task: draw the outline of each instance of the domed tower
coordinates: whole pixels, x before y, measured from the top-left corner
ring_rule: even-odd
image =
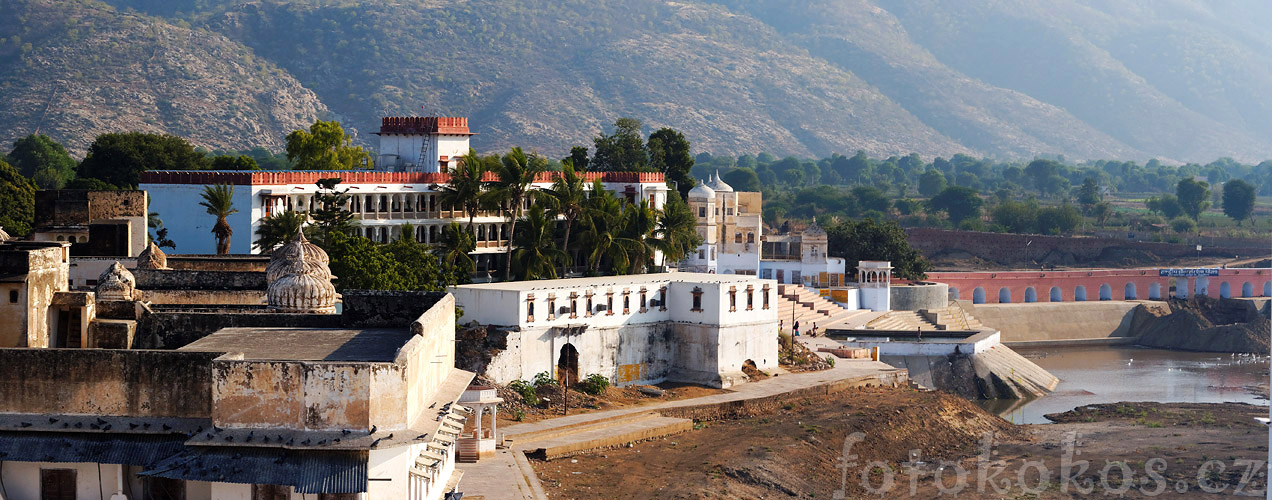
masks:
[[[129,301],[134,300],[136,283],[133,274],[117,261],[99,275],[98,282],[95,292],[95,300],[100,301]]]
[[[308,242],[300,233],[275,253],[267,270],[267,279],[272,273],[276,278],[270,279],[267,291],[267,303],[269,308],[280,312],[297,313],[334,313],[338,296],[331,282],[332,276],[329,269],[325,252]]]
[[[718,240],[718,233],[716,195],[715,191],[705,181],[692,188],[688,195],[688,203],[696,219],[696,232],[704,241],[687,259],[691,271],[702,272],[714,272],[715,253]]]
[[[166,265],[166,255],[152,240],[148,245],[137,257],[137,265],[138,269],[155,270],[164,270],[169,268]]]

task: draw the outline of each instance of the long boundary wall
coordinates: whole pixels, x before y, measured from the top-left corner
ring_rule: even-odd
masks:
[[[985,326],[997,329],[1001,332],[1001,339],[1003,343],[1019,345],[1026,342],[1091,341],[1115,342],[1120,341],[1129,342],[1136,308],[1140,306],[1155,308],[1168,308],[1165,302],[1117,301],[1098,302],[1037,303],[1023,304],[984,304],[976,305],[968,310]]]

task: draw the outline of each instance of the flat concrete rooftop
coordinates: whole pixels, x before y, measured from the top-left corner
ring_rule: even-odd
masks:
[[[528,291],[567,288],[576,288],[654,284],[670,282],[701,283],[734,283],[749,282],[758,279],[754,276],[725,274],[698,273],[686,272],[674,272],[672,273],[656,273],[633,275],[586,277],[546,280],[523,281],[460,285],[455,288],[466,289],[520,291]]]
[[[283,328],[224,328],[177,350],[183,351],[240,353],[248,360],[309,361],[376,362],[392,362],[396,357],[399,349],[409,341],[413,334],[407,328],[395,329]]]

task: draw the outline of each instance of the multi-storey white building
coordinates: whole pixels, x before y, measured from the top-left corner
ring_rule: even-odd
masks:
[[[844,282],[845,260],[828,255],[828,240],[826,232],[814,223],[800,233],[765,235],[763,231],[762,210],[762,192],[737,192],[720,178],[718,173],[690,190],[687,201],[697,220],[697,232],[703,239],[703,245],[681,263],[681,270],[710,273],[752,275],[786,284],[806,284],[822,287],[830,285],[841,286]]]
[[[343,180],[338,187],[352,195],[345,208],[353,212],[358,234],[382,243],[398,238],[403,224],[412,224],[417,241],[428,243],[437,242],[443,227],[451,222],[468,223],[468,216],[460,208],[441,205],[439,187],[449,182],[448,169],[457,166],[457,158],[469,150],[467,119],[428,117],[385,117],[380,131],[380,163],[374,171],[143,171],[140,188],[150,194],[150,212],[156,212],[168,223],[169,237],[177,244],[176,251],[184,254],[215,253],[215,239],[210,232],[216,219],[197,204],[205,185],[228,184],[235,186],[233,202],[239,212],[227,218],[234,231],[230,253],[254,253],[255,232],[264,217],[287,210],[307,211],[315,208],[318,179],[337,177]],[[608,172],[583,174],[589,186],[598,178],[604,187],[631,201],[646,200],[655,208],[662,208],[669,190],[661,173]],[[490,256],[505,252],[510,238],[507,218],[494,211],[482,211],[474,218],[478,270],[489,270],[503,263]],[[546,190],[558,174],[549,171],[538,178],[532,187]],[[496,180],[493,174],[487,174],[486,181]]]

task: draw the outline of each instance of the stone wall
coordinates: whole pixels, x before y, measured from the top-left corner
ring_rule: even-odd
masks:
[[[932,310],[948,307],[948,286],[943,283],[920,282],[909,285],[894,285],[889,288],[890,310],[905,311]]]
[[[427,292],[368,290],[347,290],[342,293],[342,309],[341,314],[343,324],[350,327],[366,328],[379,327],[404,327],[412,323],[446,296],[446,292]]]
[[[265,273],[252,271],[216,271],[194,270],[165,270],[137,269],[133,271],[138,289],[143,290],[265,290],[267,286]]]
[[[235,327],[288,327],[311,328],[336,328],[341,326],[339,314],[293,314],[273,313],[263,309],[252,312],[245,312],[241,309],[226,310],[178,311],[157,311],[144,316],[138,326],[134,347],[140,349],[177,349],[206,336],[222,328]]]
[[[229,255],[172,254],[168,254],[167,259],[167,266],[174,270],[229,271],[252,272],[264,272],[270,260],[270,255],[243,255],[239,254]]]
[[[12,389],[0,391],[0,413],[55,413],[112,416],[206,418],[211,415],[211,361],[221,353],[183,353],[128,350],[77,349],[0,349],[0,386]]]
[[[1160,258],[1182,258],[1196,255],[1195,245],[1146,242],[1112,238],[1088,238],[946,230],[927,228],[907,228],[906,232],[909,243],[930,259],[963,253],[1002,264],[1023,263],[1045,263],[1068,264],[1118,260],[1140,254],[1148,253]],[[1230,248],[1215,246],[1203,246],[1202,256],[1230,258],[1240,255],[1255,255],[1250,248]]]
[[[1167,307],[1165,303],[1121,301],[1102,301],[1098,302],[1076,302],[1009,304],[991,304],[965,305],[969,313],[986,326],[1001,331],[1001,341],[1007,343],[1106,339],[1131,336],[1131,328],[1135,310],[1140,307],[1163,308]]]

